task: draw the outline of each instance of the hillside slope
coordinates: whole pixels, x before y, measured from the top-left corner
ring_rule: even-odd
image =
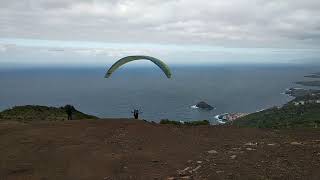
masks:
[[[234,122],[233,121],[233,125],[244,127],[248,127],[271,128],[282,128],[313,127],[315,128],[320,127],[320,105],[319,101],[320,97],[320,94],[311,95],[300,97],[298,97],[292,101],[286,104],[282,107],[276,107],[272,108],[262,111],[254,113],[239,119]]]
[[[1,112],[0,113],[0,119],[5,120],[29,121],[37,121],[41,120],[54,121],[59,121],[66,120],[67,116],[66,111],[64,107],[57,108],[57,107],[38,106],[32,105],[27,105],[25,106],[16,106],[10,109],[5,110]],[[74,110],[73,115],[73,119],[78,119],[76,120],[85,119],[97,119],[97,117],[85,114],[77,110]]]

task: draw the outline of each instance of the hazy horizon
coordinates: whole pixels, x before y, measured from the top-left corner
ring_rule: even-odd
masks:
[[[233,48],[209,46],[182,45],[140,44],[103,43],[99,42],[63,41],[32,40],[30,39],[0,39],[0,41],[10,44],[6,46],[0,52],[0,64],[2,68],[44,67],[87,67],[98,67],[110,65],[120,58],[130,55],[147,55],[156,57],[161,59],[170,65],[200,65],[209,64],[213,65],[226,64],[286,64],[290,65],[295,64],[320,64],[318,57],[320,57],[320,52],[316,49],[286,49],[264,48]],[[138,65],[148,64],[148,62],[134,62],[131,66]]]

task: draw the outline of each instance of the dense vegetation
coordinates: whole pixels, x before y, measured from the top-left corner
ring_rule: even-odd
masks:
[[[160,124],[167,124],[180,125],[195,126],[204,125],[208,125],[211,123],[208,120],[196,121],[185,122],[175,121],[170,120],[166,119],[163,120],[162,121],[161,119]]]
[[[314,101],[319,98],[320,100],[320,95],[313,95],[315,96],[308,95],[310,96],[299,97],[283,106],[284,107],[276,107],[259,112],[248,115],[233,122],[234,125],[242,127],[247,127],[270,128],[288,128],[307,127],[311,127],[315,128],[320,127],[320,103],[310,102],[308,101]],[[303,104],[298,104],[296,103],[303,101]]]
[[[32,105],[29,105],[25,106],[17,106],[0,112],[0,119],[5,120],[29,121],[39,120],[56,121],[62,121],[67,119],[67,115],[65,107],[55,108],[57,107],[36,106]],[[73,119],[78,119],[76,120],[85,119],[97,119],[97,117],[85,114],[75,109],[74,110],[72,114]]]

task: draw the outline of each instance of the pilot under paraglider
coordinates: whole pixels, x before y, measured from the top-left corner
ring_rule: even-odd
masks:
[[[135,119],[139,119],[139,114],[143,113],[139,111],[140,110],[134,109],[134,111],[132,111],[134,118]]]
[[[156,65],[163,71],[167,78],[171,78],[172,74],[170,69],[167,64],[166,64],[162,61],[156,58],[148,56],[141,56],[137,55],[139,56],[129,56],[122,58],[116,62],[110,67],[105,75],[105,78],[110,78],[110,77],[113,73],[115,71],[120,67],[123,65],[133,61],[142,60],[148,60],[152,62]],[[139,114],[143,113],[140,110],[134,109],[135,110],[130,113],[133,113],[134,119],[139,119]]]

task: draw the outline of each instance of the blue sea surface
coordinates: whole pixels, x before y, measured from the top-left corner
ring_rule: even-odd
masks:
[[[0,70],[0,111],[18,105],[35,105],[62,106],[66,104],[71,104],[81,111],[101,117],[116,118],[124,118],[131,117],[131,109],[140,109],[143,113],[140,118],[156,121],[163,119],[182,120],[200,120],[207,119],[214,123],[214,116],[226,112],[253,112],[263,109],[284,104],[293,98],[281,93],[287,88],[300,86],[293,83],[304,79],[304,75],[317,71],[316,67],[268,65],[242,65],[215,66],[172,66],[173,79],[167,79],[158,67],[154,66],[122,68],[115,72],[112,77],[108,79],[103,78],[107,68],[48,68]],[[204,101],[217,108],[211,111],[207,111],[190,108],[200,101]]]

